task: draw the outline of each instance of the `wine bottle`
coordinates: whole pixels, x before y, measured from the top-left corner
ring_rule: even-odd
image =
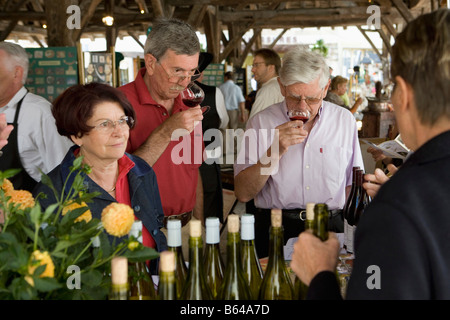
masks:
[[[364,173],[361,173],[360,181],[361,189],[361,194],[359,202],[355,212],[354,223],[355,230],[359,222],[359,220],[361,216],[366,209],[369,204],[370,204],[371,200],[371,198],[367,193],[363,186],[364,178]]]
[[[220,300],[250,300],[251,298],[250,288],[244,276],[241,261],[240,243],[239,220],[239,215],[235,214],[230,214],[228,217],[227,251],[227,262],[223,282],[220,288],[219,293],[217,298]]]
[[[252,299],[257,299],[258,297],[259,291],[263,276],[263,272],[260,263],[256,250],[254,241],[255,237],[254,223],[255,219],[253,214],[245,214],[241,216],[241,242],[242,264],[243,272],[251,291]]]
[[[167,250],[160,253],[160,268],[159,275],[158,292],[158,296],[159,300],[177,300],[177,293],[175,271],[175,253]]]
[[[319,203],[314,206],[314,225],[313,234],[318,237],[323,241],[326,241],[328,238],[328,230],[329,212],[328,207],[327,205],[323,203]]]
[[[310,230],[314,232],[315,227],[314,222],[315,222],[314,217],[315,216],[314,211],[315,203],[306,203],[306,214],[305,227],[305,231]],[[304,300],[306,298],[307,292],[309,287],[305,284],[296,276],[295,279],[294,286],[295,292],[298,296],[296,297],[300,300]]]
[[[354,193],[350,202],[347,209],[347,231],[344,236],[347,238],[346,247],[346,251],[349,253],[353,253],[353,239],[354,233],[355,215],[358,204],[361,197],[362,191],[363,190],[361,177],[363,171],[357,168],[355,176],[355,188]]]
[[[128,281],[128,258],[120,256],[118,257],[114,257],[111,261],[111,288],[109,296],[109,300],[128,300],[129,290],[128,291],[129,286]]]
[[[187,277],[188,271],[185,261],[182,249],[181,225],[181,221],[178,219],[169,219],[167,222],[167,228],[168,232],[167,235],[167,239],[168,251],[172,251],[175,256],[175,274],[177,294],[177,299],[181,299],[181,294]]]
[[[224,273],[224,264],[220,252],[219,243],[220,245],[220,222],[218,217],[207,217],[205,221],[206,227],[206,240],[204,258],[204,262],[206,273],[206,280],[210,289],[214,299],[216,298],[223,279]]]
[[[284,238],[283,234],[284,230],[282,224],[282,213],[281,209],[272,209],[271,214],[271,222],[269,244],[269,257],[267,267],[261,285],[259,295],[259,300],[291,300],[294,298],[294,294],[292,282],[288,273],[284,258],[283,248],[284,244]]]
[[[156,299],[156,292],[150,271],[149,270],[145,261],[137,262],[133,262],[129,261],[128,272],[129,270],[129,300],[152,300]],[[133,224],[130,231],[130,236],[132,236],[138,241],[142,243],[142,221],[136,220]]]
[[[212,294],[206,281],[206,277],[203,262],[203,244],[201,224],[201,220],[191,220],[190,222],[189,253],[189,270],[185,285],[184,285],[182,293],[182,300],[212,300]]]
[[[355,195],[357,174],[355,173],[361,168],[358,166],[356,166],[352,168],[352,182],[351,189],[346,200],[343,210],[344,224],[344,248],[347,249],[347,247],[351,246],[350,242],[352,238],[351,237],[349,225],[353,223],[353,216],[350,215],[349,208],[350,207]]]

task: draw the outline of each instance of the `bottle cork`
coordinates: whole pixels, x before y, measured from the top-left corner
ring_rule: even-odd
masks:
[[[200,237],[202,236],[201,221],[199,220],[191,220],[190,223],[190,237]]]
[[[274,227],[281,227],[282,223],[282,210],[280,209],[272,209],[271,212],[271,225]]]
[[[111,261],[111,278],[112,284],[116,285],[120,285],[125,284],[128,282],[128,259],[125,257],[114,257]]]
[[[315,203],[307,203],[306,206],[306,219],[309,220],[314,220],[314,209]]]
[[[239,223],[240,225],[239,215],[235,214],[230,214],[228,217],[228,232],[232,233],[236,233],[239,232]]]
[[[175,256],[174,252],[170,251],[164,251],[160,253],[160,270],[163,272],[173,272],[175,269]]]

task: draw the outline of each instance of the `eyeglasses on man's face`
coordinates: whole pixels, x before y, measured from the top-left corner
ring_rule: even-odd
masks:
[[[285,86],[286,93],[287,93],[285,98],[289,108],[296,108],[300,105],[302,100],[304,100],[308,106],[312,108],[316,106],[321,102],[323,98],[322,95],[322,91],[319,96],[320,97],[308,97],[296,96],[292,94],[288,91],[286,87]]]
[[[125,116],[116,121],[109,120],[105,120],[101,122],[101,123],[93,127],[96,130],[102,133],[108,134],[113,132],[117,125],[121,130],[126,129],[130,129],[134,123],[134,119],[130,117],[126,116]]]
[[[158,61],[158,63],[164,71],[168,77],[168,81],[172,83],[178,83],[185,80],[186,78],[190,78],[190,81],[194,81],[198,79],[200,77],[200,73],[197,69],[189,71],[184,70],[179,68],[176,68],[174,72],[172,74],[167,71],[162,64]]]
[[[252,68],[257,68],[258,66],[259,65],[264,64],[264,65],[267,63],[263,62],[256,62],[258,63],[253,63],[252,66]]]

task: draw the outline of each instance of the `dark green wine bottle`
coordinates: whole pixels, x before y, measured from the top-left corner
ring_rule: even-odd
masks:
[[[128,270],[128,259],[125,257],[118,256],[120,257],[114,257],[111,261],[111,287],[109,295],[109,300],[128,300],[129,295]]]
[[[156,292],[152,278],[151,274],[145,262],[146,261],[137,262],[133,262],[129,261],[128,269],[129,285],[129,300],[152,300],[156,299]],[[143,226],[141,221],[137,220],[133,224],[130,232],[130,236],[132,236],[138,241],[142,243],[142,228]]]
[[[177,293],[175,271],[175,254],[171,251],[164,251],[160,253],[160,268],[159,275],[158,292],[158,296],[159,300],[177,300]]]
[[[236,214],[230,214],[228,217],[227,251],[227,261],[224,275],[224,279],[217,298],[219,300],[250,300],[251,296],[250,289],[244,276],[241,261],[240,243],[239,220],[239,216]]]
[[[305,231],[309,230],[313,231],[314,229],[314,209],[315,203],[308,203],[307,202],[306,207],[306,208]],[[306,298],[307,292],[309,287],[305,284],[296,276],[295,278],[294,287],[295,292],[297,295],[296,299],[303,300]]]
[[[189,272],[181,296],[183,300],[212,300],[212,294],[206,281],[206,277],[203,262],[203,245],[201,221],[199,220],[190,220],[189,255]]]
[[[243,272],[246,279],[249,285],[252,296],[252,299],[258,299],[258,296],[263,276],[263,273],[258,256],[257,255],[254,241],[255,237],[254,222],[254,215],[250,214],[244,214],[241,218],[241,241],[242,263]]]
[[[177,293],[177,298],[180,299],[181,297],[182,291],[186,281],[188,273],[188,269],[186,265],[182,249],[181,225],[181,221],[178,219],[169,219],[167,222],[167,227],[168,233],[167,240],[168,250],[173,252],[175,255],[175,274]]]
[[[292,300],[294,296],[293,284],[288,273],[284,258],[283,245],[284,247],[284,236],[283,234],[284,230],[282,224],[282,213],[281,209],[272,209],[271,216],[271,221],[269,247],[269,258],[267,266],[260,289],[259,298],[261,300]]]
[[[204,262],[206,273],[206,280],[210,288],[214,300],[217,296],[218,292],[223,280],[224,274],[224,264],[220,252],[219,243],[220,245],[220,222],[218,217],[207,217],[205,221],[206,227],[206,240],[204,258]]]

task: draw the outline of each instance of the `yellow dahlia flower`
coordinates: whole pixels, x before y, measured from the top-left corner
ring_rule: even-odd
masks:
[[[45,277],[49,277],[53,278],[54,276],[54,271],[55,267],[51,258],[48,252],[47,251],[43,252],[37,250],[32,253],[30,260],[28,268],[28,273],[32,276],[36,268],[42,265],[46,265],[46,267],[43,273],[41,273],[39,277],[41,278]]]
[[[112,203],[103,209],[101,219],[104,227],[107,232],[112,235],[117,237],[121,237],[127,235],[130,231],[133,223],[135,219],[134,216],[134,212],[131,207],[125,204],[117,203]]]
[[[32,195],[32,193],[26,190],[11,190],[7,195],[11,197],[8,202],[13,202],[15,205],[20,204],[19,209],[24,210],[28,208],[31,208],[35,206],[35,201]]]
[[[63,208],[62,215],[64,216],[67,212],[72,211],[76,209],[84,207],[88,207],[86,203],[84,202],[83,202],[80,204],[76,202],[73,202]],[[83,220],[87,223],[92,220],[92,214],[90,210],[88,208],[83,214],[76,218],[74,222],[80,222]]]
[[[6,195],[7,194],[12,191],[14,190],[13,184],[12,184],[10,180],[6,179],[4,179],[3,181],[3,185],[2,183],[1,187],[4,191]]]

